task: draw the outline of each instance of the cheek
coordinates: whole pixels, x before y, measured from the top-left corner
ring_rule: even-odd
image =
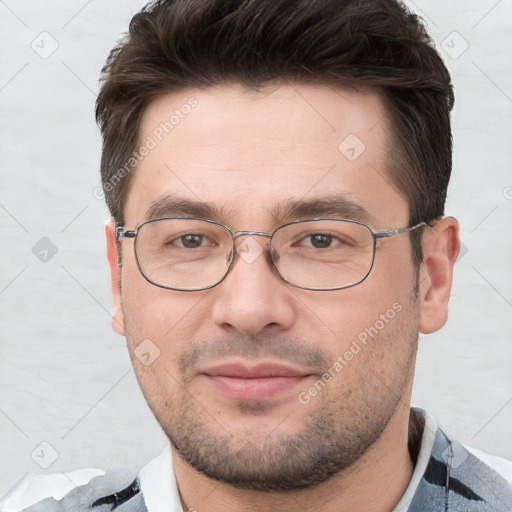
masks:
[[[304,306],[303,314],[299,315],[299,331],[303,332],[310,338],[313,343],[320,343],[328,350],[337,354],[348,343],[358,337],[364,339],[366,330],[374,328],[376,323],[379,331],[396,325],[396,319],[410,313],[411,296],[410,292],[411,282],[406,283],[403,274],[394,276],[391,283],[389,279],[380,280],[370,275],[364,282],[352,288],[331,292],[320,292],[316,295],[304,296],[300,298]]]
[[[409,233],[400,233],[391,237],[378,239],[376,243],[375,255],[373,267],[369,277],[376,281],[386,285],[392,290],[399,290],[405,288],[412,288],[414,284],[415,270],[413,262],[413,253],[411,241]],[[406,222],[395,224],[399,226],[406,226]]]
[[[175,360],[186,347],[188,342],[197,336],[197,332],[205,322],[207,312],[203,311],[201,307],[209,291],[189,293],[173,291],[154,286],[143,278],[135,264],[123,265],[122,286],[122,304],[126,330],[126,338],[130,352],[136,351],[137,346],[145,340],[149,340],[157,345],[162,354],[171,361]]]
[[[158,417],[164,415],[166,409],[175,410],[179,403],[181,380],[178,365],[180,357],[187,349],[190,340],[195,339],[197,330],[201,324],[201,315],[198,314],[197,307],[201,297],[159,288],[149,283],[141,276],[132,271],[138,272],[137,268],[131,269],[127,267],[123,273],[123,310],[125,321],[127,346],[139,385],[150,407]]]

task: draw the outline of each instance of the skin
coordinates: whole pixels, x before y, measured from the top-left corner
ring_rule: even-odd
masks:
[[[443,218],[423,234],[424,262],[419,271],[419,294],[413,292],[417,276],[411,257],[409,237],[406,233],[378,241],[374,267],[369,277],[355,288],[324,292],[297,289],[281,279],[266,259],[267,238],[253,238],[264,252],[249,264],[240,257],[224,281],[212,289],[187,293],[159,288],[147,283],[136,267],[131,240],[122,240],[122,266],[118,266],[113,221],[106,228],[114,303],[113,328],[126,337],[137,378],[153,412],[171,441],[175,472],[185,510],[214,511],[298,510],[323,511],[392,510],[408,485],[414,467],[407,449],[408,420],[418,333],[434,332],[445,324],[454,263],[458,252],[458,225],[455,219]],[[134,174],[125,205],[125,229],[132,229],[146,218],[146,209],[166,195],[206,203],[218,210],[218,219],[233,230],[271,231],[291,219],[271,215],[276,206],[291,200],[301,202],[343,195],[367,210],[369,226],[376,231],[408,226],[408,203],[395,187],[386,168],[386,154],[391,150],[386,110],[379,96],[370,90],[334,90],[321,86],[284,85],[261,92],[247,91],[234,84],[203,90],[189,90],[162,96],[148,106],[139,129],[141,142],[193,95],[198,105],[142,160]],[[271,397],[258,400],[238,400],[218,391],[201,372],[206,366],[234,361],[249,365],[276,361],[290,365],[306,375],[297,386]],[[403,308],[308,404],[299,403],[298,394],[308,390],[365,329],[397,303]],[[367,147],[352,163],[337,148],[349,134],[355,134]],[[160,357],[145,367],[132,353],[147,338],[160,349]],[[320,450],[327,458],[316,465],[311,461]],[[272,489],[270,485],[281,477],[283,490]],[[240,475],[239,483],[229,482],[229,475]],[[292,482],[302,482],[301,488],[293,488]],[[250,485],[250,474],[258,484]]]

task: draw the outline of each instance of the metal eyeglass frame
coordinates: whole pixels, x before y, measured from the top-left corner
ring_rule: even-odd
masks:
[[[398,234],[410,232],[419,228],[424,227],[433,228],[432,225],[426,222],[421,222],[413,226],[381,231],[375,231],[364,223],[352,219],[334,218],[317,218],[291,221],[276,228],[271,233],[255,231],[240,231],[234,232],[227,226],[219,222],[213,220],[195,217],[181,216],[173,216],[171,217],[160,217],[144,221],[136,225],[133,230],[125,230],[123,224],[116,222],[115,236],[118,242],[124,238],[128,238],[135,239],[140,228],[147,224],[159,221],[168,220],[188,220],[201,221],[222,227],[230,233],[233,240],[233,247],[231,253],[231,260],[223,277],[215,283],[204,287],[183,289],[164,285],[155,282],[146,276],[140,265],[134,242],[134,254],[138,269],[142,276],[150,283],[158,287],[171,290],[188,292],[199,291],[210,289],[221,283],[227,276],[234,266],[235,261],[236,247],[235,243],[236,239],[242,236],[262,236],[270,239],[270,248],[272,248],[271,244],[274,234],[287,226],[317,221],[336,221],[352,223],[360,225],[366,228],[371,234],[373,238],[373,253],[371,263],[368,271],[360,280],[352,284],[331,288],[313,288],[298,285],[290,281],[281,274],[274,261],[275,255],[269,250],[270,262],[277,273],[284,281],[295,287],[302,289],[316,291],[332,291],[349,288],[357,285],[364,281],[371,272],[374,265],[377,239],[389,238]],[[121,266],[120,261],[117,265]]]

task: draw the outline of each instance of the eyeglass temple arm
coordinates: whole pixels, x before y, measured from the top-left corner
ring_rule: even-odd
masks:
[[[123,238],[135,238],[136,235],[136,231],[132,231],[124,230],[123,224],[119,223],[121,222],[116,222],[116,226],[115,231],[116,239],[119,240]]]
[[[382,238],[391,237],[397,234],[408,232],[412,231],[418,228],[423,227],[434,228],[431,224],[425,222],[421,222],[411,227],[400,228],[392,230],[386,231],[381,231],[373,232],[373,236],[376,238]]]

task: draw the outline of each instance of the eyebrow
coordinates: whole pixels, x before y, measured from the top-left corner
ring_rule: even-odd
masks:
[[[171,195],[167,195],[158,199],[149,206],[145,213],[145,219],[149,220],[162,217],[183,216],[187,216],[201,218],[216,220],[221,217],[221,212],[215,207],[208,203],[204,202],[177,197]]]
[[[274,207],[270,212],[275,222],[279,224],[293,220],[316,218],[344,218],[366,222],[373,218],[363,206],[351,199],[346,195],[337,195],[331,197],[314,199],[306,201],[298,200],[288,200]],[[227,217],[236,214],[236,210],[230,209],[230,215],[228,215],[224,208],[219,208],[209,203],[170,195],[166,195],[154,201],[145,212],[145,219],[149,220],[162,217],[187,216],[221,221]]]
[[[365,222],[371,220],[372,216],[363,206],[351,199],[346,195],[337,195],[331,197],[314,199],[306,201],[302,201],[290,200],[280,205],[272,211],[272,215],[276,221],[287,221],[295,219],[316,218],[326,217],[329,218],[343,218]]]

